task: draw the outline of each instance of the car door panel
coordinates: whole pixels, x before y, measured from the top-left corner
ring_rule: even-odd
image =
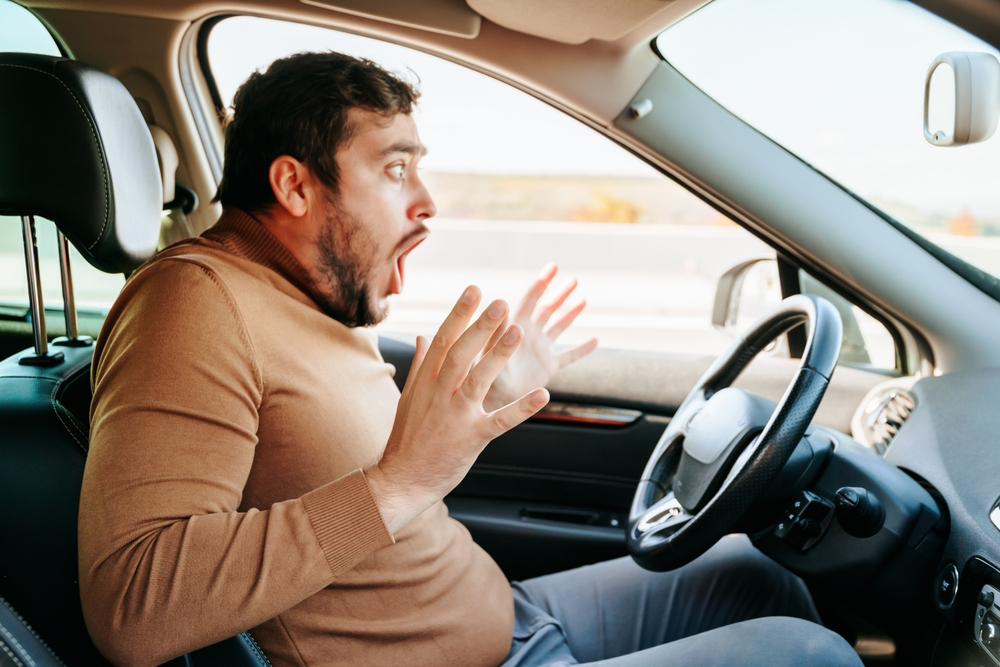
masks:
[[[473,468],[454,493],[459,495],[563,504],[586,509],[627,509],[641,472],[668,420],[657,416],[644,416],[626,427],[608,427],[554,423],[533,419],[494,440],[482,453]]]
[[[625,556],[624,513],[605,511],[588,512],[564,506],[520,501],[469,497],[453,494],[446,499],[449,513],[468,528],[476,542],[492,556],[511,580],[520,580],[615,558]],[[610,526],[612,521],[618,522],[618,527]]]
[[[489,444],[460,485],[445,499],[452,516],[463,523],[481,546],[488,551],[513,581],[625,555],[624,527],[632,495],[648,457],[679,404],[712,362],[712,357],[622,350],[600,350],[559,372],[548,385],[558,414],[585,415],[578,419],[542,414],[529,420]],[[849,433],[852,414],[868,390],[886,377],[882,374],[841,366],[836,372],[815,422]],[[798,360],[760,355],[735,384],[773,400],[780,398],[798,365]],[[379,342],[384,358],[397,367],[396,381],[402,386],[412,358],[413,346],[392,338],[382,337]],[[587,411],[604,408],[633,411],[619,425],[586,422]]]

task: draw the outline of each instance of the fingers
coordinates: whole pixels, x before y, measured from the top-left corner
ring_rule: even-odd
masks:
[[[421,366],[425,368],[430,377],[437,377],[448,354],[453,345],[466,329],[470,320],[477,308],[481,298],[481,291],[476,286],[468,286],[431,341]]]
[[[491,338],[482,351],[483,355],[493,349],[500,340],[501,336],[506,332],[510,324],[510,316],[508,315],[500,326],[496,330]]]
[[[515,402],[490,414],[486,420],[487,437],[492,440],[526,420],[540,410],[549,401],[549,392],[542,387],[531,392]]]
[[[491,303],[480,316],[458,339],[452,346],[440,368],[438,378],[445,386],[457,389],[469,373],[476,357],[490,339],[506,317],[509,311],[506,302],[498,300]]]
[[[424,359],[429,346],[428,340],[422,336],[417,336],[416,341],[416,348],[411,363],[407,378],[401,393],[405,394],[415,381],[416,377]]]
[[[586,301],[582,300],[564,313],[552,324],[543,331],[550,339],[554,341],[571,325],[586,306]]]
[[[560,353],[558,357],[559,363],[559,367],[562,368],[584,357],[594,351],[598,345],[598,341],[595,337],[573,349]]]
[[[468,401],[477,404],[482,404],[490,388],[522,339],[524,330],[518,325],[512,325],[506,329],[497,344],[491,348],[487,353],[471,371],[463,382],[460,392]]]
[[[518,306],[517,310],[514,317],[514,321],[522,321],[532,315],[539,300],[547,289],[555,275],[558,269],[555,263],[549,263],[543,268],[535,282],[526,294]]]
[[[537,307],[533,315],[533,321],[540,327],[544,327],[553,314],[566,300],[578,285],[576,279],[569,279],[562,285],[554,298],[546,303]]]

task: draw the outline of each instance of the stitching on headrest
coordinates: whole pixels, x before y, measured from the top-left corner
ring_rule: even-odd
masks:
[[[105,182],[104,192],[105,210],[105,217],[100,233],[92,244],[86,247],[89,251],[94,249],[103,236],[109,221],[109,185],[111,181],[109,172],[105,163],[96,128],[86,112],[83,105],[72,90],[60,78],[49,72],[28,66],[5,63],[0,63],[0,67],[11,67],[35,71],[49,76],[55,79],[66,89],[77,104],[91,129],[95,145],[100,159]]]

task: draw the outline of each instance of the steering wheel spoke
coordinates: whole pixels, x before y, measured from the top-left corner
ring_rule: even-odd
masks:
[[[672,483],[673,474],[676,470],[684,439],[690,431],[691,424],[696,416],[704,407],[707,401],[703,392],[692,392],[681,405],[672,417],[649,459],[642,475],[642,479],[652,481],[662,488],[669,489]]]
[[[668,492],[665,496],[651,507],[647,511],[637,522],[635,528],[643,534],[654,535],[661,535],[675,532],[688,521],[692,518],[676,498],[672,492]]]

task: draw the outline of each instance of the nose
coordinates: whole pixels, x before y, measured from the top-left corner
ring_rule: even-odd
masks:
[[[416,187],[411,204],[408,211],[409,219],[416,221],[422,221],[433,217],[437,212],[436,206],[427,188],[419,178],[414,178],[413,182]]]

